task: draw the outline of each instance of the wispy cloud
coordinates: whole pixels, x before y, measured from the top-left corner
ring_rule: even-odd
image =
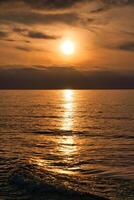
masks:
[[[4,39],[8,37],[8,32],[0,31],[0,39]]]
[[[134,5],[134,1],[132,0],[99,0],[98,2],[98,6],[90,12],[93,13],[98,13],[106,11],[115,7],[119,7],[129,5]]]
[[[13,31],[17,33],[22,34],[24,36],[35,39],[44,39],[53,40],[58,39],[61,37],[54,35],[50,35],[40,31],[34,31],[24,28],[15,27],[14,29],[13,27]]]
[[[29,52],[33,50],[32,49],[28,47],[18,46],[16,46],[16,49],[23,51]]]
[[[118,46],[117,48],[121,50],[130,51],[132,51],[133,53],[134,49],[134,41],[130,42],[132,41],[128,41],[128,42],[123,43]]]
[[[19,3],[23,3],[22,2],[26,4],[27,5],[28,5],[33,8],[46,9],[62,9],[71,7],[77,4],[78,3],[82,3],[91,1],[93,0],[64,0],[66,1],[62,0],[37,0],[39,1],[35,0],[20,0]],[[18,3],[18,1],[16,0],[1,0],[0,3],[4,4],[7,3],[16,3],[14,2]]]
[[[11,10],[7,12],[6,11],[2,12],[0,12],[0,20],[1,24],[16,23],[27,25],[42,24],[46,25],[49,24],[61,23],[72,24],[77,24],[80,19],[78,15],[79,14],[73,13],[67,13],[49,14],[42,13],[38,12],[28,11],[21,10],[23,11],[14,11]],[[19,33],[19,30],[18,31]]]
[[[51,40],[60,38],[57,36],[50,35],[40,32],[31,31],[29,32],[28,32],[27,36],[31,38],[38,39],[46,39]]]

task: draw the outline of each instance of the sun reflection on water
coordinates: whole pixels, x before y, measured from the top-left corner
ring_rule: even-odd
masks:
[[[59,147],[60,155],[61,153],[64,157],[65,162],[66,161],[71,160],[73,156],[77,151],[76,143],[75,139],[77,139],[72,135],[67,135],[69,136],[65,136],[61,138],[60,139],[59,141],[60,145],[60,149]]]
[[[64,91],[64,95],[63,93],[65,101],[72,101],[73,97],[73,90],[69,89],[65,90]]]
[[[63,118],[61,128],[63,130],[68,131],[72,130],[73,126],[73,109],[74,105],[73,101],[74,99],[74,95],[73,90],[64,90],[63,96],[64,102],[63,104],[64,110]]]
[[[60,147],[60,153],[64,156],[65,156],[64,158],[66,161],[72,158],[72,154],[73,155],[76,153],[77,149],[76,150],[75,136],[71,132],[73,129],[73,124],[74,106],[74,91],[72,90],[64,90],[63,96],[64,100],[63,104],[64,108],[64,112],[62,121],[61,130],[68,131],[69,131],[69,135],[67,134],[66,136],[62,136],[59,141]]]
[[[53,141],[51,148],[49,148],[49,154],[50,158],[43,159],[39,157],[33,158],[32,157],[31,162],[35,164],[39,167],[50,172],[52,172],[60,174],[69,174],[73,175],[77,173],[77,172],[75,168],[76,167],[69,165],[74,162],[74,158],[78,153],[77,138],[74,134],[72,130],[73,130],[74,107],[74,91],[72,90],[64,90],[62,94],[63,95],[62,102],[62,114],[61,127],[59,131],[59,135],[57,136],[49,136],[47,139],[45,135],[44,137],[45,141],[46,139],[51,142]],[[61,134],[60,132],[61,129]],[[57,157],[56,159],[54,158]]]

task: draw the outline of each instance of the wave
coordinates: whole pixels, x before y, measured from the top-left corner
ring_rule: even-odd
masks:
[[[31,196],[32,199],[41,199],[45,199],[50,200],[48,199],[59,200],[69,200],[67,199],[74,200],[106,200],[106,198],[101,197],[91,194],[83,192],[78,191],[71,188],[71,189],[64,186],[58,185],[59,184],[56,185],[55,181],[48,182],[47,178],[52,175],[47,172],[47,175],[48,177],[41,177],[37,171],[34,171],[34,167],[30,165],[25,166],[27,167],[22,166],[16,170],[12,172],[9,178],[9,182],[20,190],[20,189],[24,191],[24,189],[26,193]]]
[[[111,139],[109,138],[114,139],[112,138],[117,139],[132,139],[134,138],[133,134],[130,133],[130,134],[118,133],[119,134],[113,132],[109,133],[109,132],[104,134],[101,129],[99,133],[98,131],[97,133],[93,131],[80,131],[64,130],[57,129],[51,130],[53,129],[47,130],[42,130],[34,129],[36,130],[27,131],[30,133],[39,135],[56,136],[70,136],[87,137],[91,137],[96,138],[96,137],[100,138],[98,137],[105,139]]]
[[[78,134],[76,135],[81,135],[85,132],[70,131],[66,130],[61,130],[58,129],[54,130],[32,130],[31,132],[35,134],[44,134],[48,135],[46,134],[51,135],[73,135]]]

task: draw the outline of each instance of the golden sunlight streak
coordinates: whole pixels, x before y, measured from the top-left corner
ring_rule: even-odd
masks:
[[[77,151],[77,148],[75,144],[75,136],[71,135],[67,135],[69,136],[62,137],[60,140],[60,143],[64,144],[60,147],[60,152],[66,156],[73,154]]]
[[[64,97],[65,101],[71,101],[73,97],[73,91],[69,89],[68,90],[64,90]]]
[[[71,130],[73,126],[73,91],[71,90],[64,90],[64,94],[63,92],[64,98],[64,106],[63,104],[64,108],[64,111],[62,125],[62,130]]]
[[[76,154],[78,154],[79,149],[77,145],[77,138],[75,134],[73,134],[72,129],[73,131],[74,115],[74,108],[75,110],[74,103],[75,93],[73,90],[69,89],[68,90],[64,90],[61,92],[62,96],[62,103],[60,112],[62,113],[62,117],[60,123],[61,123],[60,128],[61,126],[61,134],[63,130],[63,136],[62,134],[55,137],[55,135],[53,135],[50,137],[46,137],[46,135],[41,136],[43,141],[53,141],[54,145],[50,150],[49,154],[54,154],[59,155],[61,160],[60,161],[61,163],[65,163],[69,166],[70,161],[73,159]],[[53,172],[59,174],[68,174],[72,175],[77,174],[77,170],[75,170],[79,168],[77,166],[65,168],[64,166],[55,165],[55,166],[52,165],[53,161],[54,160],[48,159],[43,159],[39,157],[33,156],[33,157],[29,162],[36,165],[41,168],[45,170],[45,171],[48,170],[49,172]]]

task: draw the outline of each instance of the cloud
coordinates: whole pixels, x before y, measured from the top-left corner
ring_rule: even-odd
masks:
[[[24,28],[15,27],[14,29],[13,27],[13,31],[21,34],[24,36],[26,36],[30,38],[37,39],[45,39],[52,40],[60,38],[59,36],[49,35],[45,33],[37,31],[29,31],[28,29]]]
[[[37,51],[41,51],[41,49],[36,48],[32,47],[22,46],[16,46],[15,48],[18,50],[28,52]]]
[[[93,13],[98,13],[103,12],[115,7],[125,6],[130,5],[134,5],[134,0],[99,0],[98,2],[98,6],[90,12]]]
[[[8,37],[8,33],[3,31],[0,31],[0,39],[4,39]]]
[[[30,11],[29,9],[29,12],[24,10],[20,11],[14,10],[16,11],[11,10],[7,12],[6,11],[0,12],[0,20],[1,24],[17,23],[27,25],[42,24],[47,25],[59,23],[59,24],[61,23],[72,24],[76,24],[80,19],[78,15],[79,14],[73,13],[63,13],[51,14],[47,14],[38,12]],[[23,31],[20,29],[16,29],[16,32]]]
[[[27,47],[17,46],[16,49],[23,51],[27,51],[28,52],[32,51],[32,49]]]
[[[133,52],[134,50],[134,41],[126,41],[121,43],[117,44],[119,43],[115,44],[110,44],[112,45],[108,44],[105,44],[104,47],[109,48],[107,49],[120,50]]]
[[[74,68],[64,67],[54,67],[34,66],[28,67],[18,66],[12,67],[14,66],[1,66],[0,71],[0,88],[3,89],[62,89],[66,88],[85,89],[109,89],[116,88],[114,89],[121,88],[134,88],[134,71],[128,72],[129,73],[117,72],[109,71],[100,69],[93,71],[80,71]]]
[[[39,1],[35,0],[20,0],[19,3],[23,3],[22,2],[26,4],[27,5],[28,5],[33,8],[46,9],[60,9],[69,8],[73,6],[78,3],[82,3],[87,2],[92,0],[64,0],[66,1],[62,0],[37,0]],[[0,3],[4,4],[7,3],[14,3],[14,2],[18,3],[18,1],[16,0],[0,0]]]
[[[83,23],[83,27],[85,21],[87,22],[85,25],[89,25],[90,23],[95,21],[96,24],[96,18],[92,17],[89,16],[90,12],[93,13],[98,13],[109,9],[118,6],[133,5],[134,1],[132,0],[64,0],[66,1],[60,0],[52,0],[54,1],[48,0],[19,0],[21,1],[13,0],[0,0],[1,3],[6,4],[10,2],[9,9],[10,10],[2,8],[2,12],[0,12],[0,22],[5,24],[6,23],[13,23],[11,22],[18,23],[28,25],[41,24],[48,25],[64,23],[71,25],[82,25]],[[85,4],[88,9],[88,2],[90,6],[91,1],[92,2],[94,3],[94,9],[89,7],[90,8],[88,12],[89,13],[82,13],[85,12],[82,8]],[[77,4],[78,2],[82,5],[78,8],[81,10],[73,9],[75,10],[68,9],[65,13],[64,8],[69,8]],[[39,8],[43,9],[47,9],[47,12],[41,12],[40,13]],[[16,32],[22,31],[22,30],[16,28]],[[59,9],[59,12],[55,10],[55,9]],[[23,6],[21,4],[23,1],[24,5]],[[32,7],[31,8],[31,9],[27,7],[28,6]],[[14,2],[14,8],[12,5]],[[22,9],[20,11],[21,5]],[[60,11],[63,10],[63,12]],[[50,13],[48,12],[51,11]]]
[[[59,37],[58,36],[54,36],[50,35],[40,32],[37,32],[32,31],[28,32],[27,36],[31,38],[38,39],[50,39],[48,40],[58,39]]]
[[[17,33],[22,33],[27,32],[27,29],[26,28],[22,28],[16,27],[12,29],[14,30],[13,31]]]
[[[62,9],[69,8],[79,3],[81,3],[81,4],[94,2],[98,4],[98,5],[101,4],[101,6],[109,8],[112,6],[116,6],[129,5],[133,5],[134,3],[134,1],[132,0],[64,0],[46,0],[20,0],[19,3],[25,3],[25,5],[28,5],[33,8],[48,9]],[[11,3],[18,3],[18,0],[0,0],[0,3],[4,4]],[[100,10],[98,9],[96,9],[96,12]]]
[[[7,39],[4,41],[12,42],[16,42],[18,40],[11,39]]]
[[[65,0],[67,1],[59,0],[52,0],[54,1],[46,0],[37,0],[39,1],[35,0],[22,0],[27,4],[28,4],[33,7],[39,8],[52,9],[61,9],[71,7],[76,4],[78,3],[85,2],[88,0],[74,0],[76,1],[72,0]]]
[[[133,53],[134,49],[134,42],[126,42],[118,46],[118,49],[128,51],[132,51]]]

